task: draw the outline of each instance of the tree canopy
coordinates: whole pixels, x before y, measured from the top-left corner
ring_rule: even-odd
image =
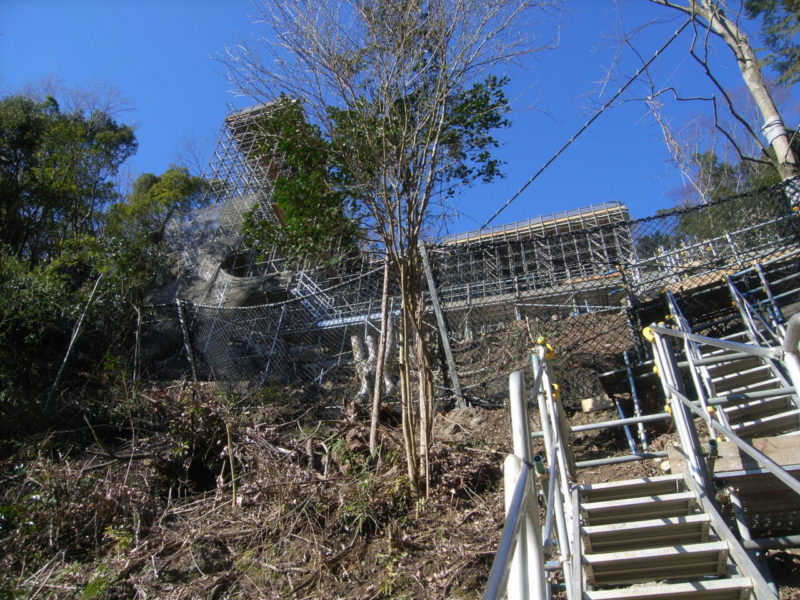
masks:
[[[779,82],[789,85],[797,83],[800,79],[800,46],[797,42],[797,36],[800,31],[800,0],[745,0],[744,7],[749,18],[762,18],[762,33],[769,52],[766,57],[766,62],[772,66],[779,74]]]
[[[190,174],[187,168],[173,165],[160,176],[149,173],[142,174],[134,181],[131,193],[109,209],[107,216],[107,234],[128,238],[147,237],[154,242],[160,242],[163,237],[165,228],[169,220],[178,213],[190,211],[208,204],[211,197],[207,180]]]
[[[74,236],[95,233],[105,210],[120,197],[115,178],[122,163],[136,151],[137,145],[133,130],[130,126],[119,124],[108,114],[100,111],[84,114],[80,112],[62,113],[56,100],[50,97],[41,103],[20,95],[0,99],[0,239],[16,257],[36,263],[53,257],[59,244]]]

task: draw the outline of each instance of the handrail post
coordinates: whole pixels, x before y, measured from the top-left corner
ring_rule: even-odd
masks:
[[[662,334],[652,328],[654,357],[661,376],[666,384],[664,388],[665,396],[670,402],[671,412],[679,434],[682,448],[691,471],[691,475],[705,493],[713,497],[713,488],[704,462],[701,457],[702,451],[691,413],[675,396],[673,389],[683,394],[683,387],[670,343]]]
[[[783,358],[791,383],[795,390],[800,390],[800,356],[798,346],[800,342],[800,313],[796,313],[790,318],[786,326],[786,335],[782,344]],[[800,407],[800,402],[795,403]]]
[[[537,502],[536,477],[530,476],[526,503],[524,505],[525,517],[515,552],[509,579],[508,600],[545,600],[544,554],[541,537],[541,530]],[[530,431],[523,383],[522,372],[518,371],[511,374],[509,378],[509,394],[515,462],[507,458],[504,467],[515,473],[514,482],[518,476],[520,463],[524,462],[532,469],[533,459],[530,440]],[[506,475],[506,501],[508,509],[509,494],[513,494],[513,488],[508,479],[510,475]],[[512,467],[510,463],[516,463],[517,467]]]
[[[560,463],[562,459],[560,449],[556,443],[548,406],[547,395],[542,387],[545,383],[550,384],[545,372],[544,355],[546,349],[540,345],[531,355],[533,374],[540,384],[534,391],[537,398],[541,425],[545,441],[546,454],[552,475],[548,484],[551,486],[553,498],[553,511],[556,521],[556,535],[559,553],[559,560],[563,567],[565,581],[570,582],[572,577],[571,548],[569,544],[569,533],[567,528],[565,502],[562,493],[562,481],[567,475]],[[569,600],[581,600],[573,597],[572,586],[567,586],[567,592]]]
[[[514,550],[506,588],[506,596],[508,600],[525,600],[525,595],[528,585],[528,580],[526,568],[528,549],[522,539],[518,539]],[[504,484],[504,507],[507,523],[514,516],[510,514],[518,479],[520,475],[522,463],[519,457],[513,454],[508,454],[503,464]],[[521,529],[519,537],[524,535]],[[528,525],[523,524],[523,529]]]

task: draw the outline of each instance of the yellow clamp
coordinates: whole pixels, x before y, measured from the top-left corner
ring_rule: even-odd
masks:
[[[659,375],[660,373],[659,369],[657,365],[654,365],[652,371],[654,374]]]
[[[797,206],[793,206],[791,210],[794,212],[800,212],[800,205],[795,205]]]
[[[652,327],[648,326],[643,328],[642,333],[643,337],[649,342],[654,342],[655,338],[652,328]]]
[[[716,411],[715,407],[711,406],[708,406],[707,409],[708,414],[712,416],[715,415]]]
[[[544,336],[539,336],[536,341],[536,344],[540,346],[544,346],[545,350],[544,354],[544,358],[549,360],[554,358],[555,355],[553,347],[549,344]]]
[[[560,388],[558,384],[554,383],[551,384],[552,388],[552,395],[555,400],[559,399],[560,395]]]
[[[664,407],[664,412],[668,413],[667,414],[671,415],[671,408],[670,404],[665,404]]]

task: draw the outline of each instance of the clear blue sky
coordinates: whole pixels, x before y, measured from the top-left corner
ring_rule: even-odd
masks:
[[[215,58],[227,47],[252,38],[261,31],[251,23],[253,10],[248,0],[0,0],[0,90],[5,95],[47,77],[58,77],[67,87],[88,87],[98,83],[117,86],[134,109],[119,115],[119,120],[136,125],[139,151],[127,167],[132,177],[143,172],[160,173],[176,160],[177,152],[191,139],[198,141],[207,157],[228,108],[247,106],[249,100],[231,95],[224,68]],[[612,0],[570,0],[563,14],[549,17],[535,33],[543,40],[558,33],[559,47],[530,59],[524,69],[511,69],[512,128],[501,133],[507,178],[499,183],[472,188],[458,204],[461,216],[448,226],[451,232],[477,228],[525,182],[635,70],[639,64],[633,52],[626,51],[618,65],[617,78],[601,89],[597,84],[614,61],[617,16]],[[633,99],[648,92],[638,83],[606,113],[495,221],[495,225],[602,201],[619,200],[628,205],[635,216],[646,216],[673,204],[681,179],[662,141],[661,132],[643,104]],[[697,65],[687,58],[687,32],[655,64],[652,72],[658,87],[675,86],[686,96],[708,95],[709,87]],[[645,59],[683,22],[670,11],[641,0],[622,1],[625,29],[632,29],[655,19],[661,20],[637,36],[635,45]],[[674,103],[665,99],[664,113],[677,131],[689,120],[708,119],[708,103]],[[742,89],[741,79],[727,48],[712,48],[711,57],[720,79],[734,90]],[[782,95],[787,125],[797,126],[797,99],[786,90]]]

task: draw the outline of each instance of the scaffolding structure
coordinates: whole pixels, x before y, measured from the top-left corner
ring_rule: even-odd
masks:
[[[619,298],[611,298],[619,292],[622,281],[620,266],[632,263],[635,257],[628,208],[620,202],[608,202],[482,230],[446,237],[431,250],[437,281],[441,282],[440,299],[452,318],[463,320],[456,329],[463,331],[509,320],[520,320],[538,313],[574,315],[619,307]]]
[[[276,220],[271,204],[272,184],[280,170],[280,158],[268,147],[268,141],[259,132],[259,122],[272,108],[272,104],[261,104],[243,110],[232,112],[225,120],[204,178],[208,183],[203,208],[177,216],[168,223],[165,234],[168,244],[182,255],[185,270],[184,279],[193,281],[194,287],[206,287],[201,295],[195,294],[190,299],[225,305],[229,286],[239,278],[258,278],[252,285],[257,285],[262,279],[280,271],[280,261],[278,256],[258,256],[243,244],[242,226],[249,211],[257,210],[261,218]]]
[[[718,282],[721,271],[743,268],[798,247],[798,215],[790,210],[782,191],[778,188],[702,205],[663,211],[654,216],[633,221],[624,203],[607,202],[491,228],[453,235],[424,244],[430,258],[425,308],[434,331],[434,306],[440,306],[445,327],[436,332],[457,341],[508,327],[517,321],[577,340],[575,352],[621,353],[636,346],[640,306],[665,291],[677,292]],[[257,208],[265,219],[280,221],[271,203],[272,184],[281,172],[281,159],[259,131],[259,122],[272,108],[267,104],[236,112],[227,117],[207,175],[213,200],[208,207],[173,219],[168,228],[168,240],[185,260],[185,274],[161,309],[153,306],[153,320],[167,337],[179,329],[169,321],[177,317],[175,300],[185,302],[187,342],[200,366],[193,369],[202,378],[262,381],[302,376],[319,379],[350,360],[350,336],[372,336],[379,330],[383,263],[370,252],[353,253],[334,264],[319,265],[301,257],[288,261],[274,250],[266,257],[245,246],[241,229],[246,213]],[[391,310],[396,313],[401,303],[394,277],[389,289]]]

